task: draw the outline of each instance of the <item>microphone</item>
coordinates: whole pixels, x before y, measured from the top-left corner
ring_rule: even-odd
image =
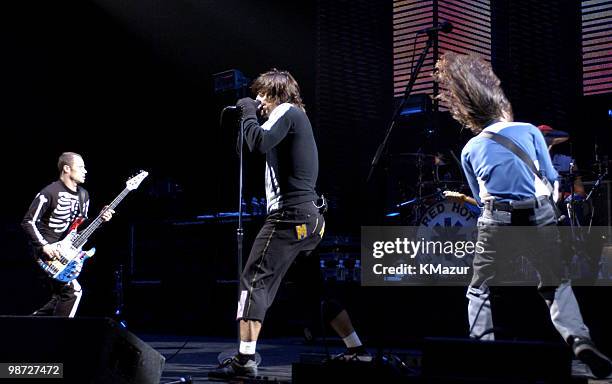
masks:
[[[239,107],[235,105],[231,105],[223,108],[225,110],[240,110],[240,107]],[[255,100],[256,108],[259,108],[261,104],[261,101],[257,99]]]
[[[435,33],[439,31],[446,33],[447,33],[451,32],[453,27],[451,23],[448,21],[443,21],[442,23],[438,23],[438,25],[433,27],[426,28],[418,31],[417,33],[425,33],[429,34],[431,33]]]

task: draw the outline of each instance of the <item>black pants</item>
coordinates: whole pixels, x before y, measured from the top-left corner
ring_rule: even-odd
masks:
[[[55,280],[50,277],[34,262],[35,266],[33,268],[37,268],[38,279],[42,290],[51,296],[48,302],[40,308],[32,313],[33,316],[51,316],[74,317],[78,308],[82,294],[82,288],[76,279],[66,283]]]
[[[241,292],[238,304],[237,319],[254,320],[263,322],[267,310],[272,304],[282,280],[295,258],[301,253],[309,254],[314,250],[321,240],[324,232],[325,224],[324,218],[312,201],[309,201],[298,205],[281,209],[270,214],[256,237],[241,277],[240,286]]]

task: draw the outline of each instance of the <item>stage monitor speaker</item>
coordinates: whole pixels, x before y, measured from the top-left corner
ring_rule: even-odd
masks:
[[[481,341],[469,339],[439,338],[425,338],[423,346],[422,371],[424,377],[440,379],[451,378],[456,379],[460,378],[474,380],[482,380],[493,383],[520,382],[557,383],[571,383],[571,375],[572,357],[570,349],[565,345],[558,343],[549,343],[534,341]]]
[[[0,316],[0,363],[63,363],[63,383],[124,384],[159,384],[165,360],[161,354],[110,318],[71,318],[15,316]],[[19,378],[20,383],[26,382]]]
[[[300,361],[292,364],[292,384],[326,383],[383,383],[387,384],[404,383],[423,383],[414,375],[410,376],[411,372],[400,365],[385,358],[378,361],[365,362],[345,360],[329,360],[325,354],[310,353],[300,355]]]

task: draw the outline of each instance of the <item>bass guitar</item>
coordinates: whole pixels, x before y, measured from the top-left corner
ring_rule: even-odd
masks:
[[[77,234],[77,229],[84,220],[82,217],[77,218],[72,224],[66,237],[56,243],[50,244],[61,255],[50,260],[44,260],[40,256],[37,260],[37,263],[49,276],[58,281],[65,282],[69,282],[78,277],[82,269],[84,261],[95,254],[95,247],[83,252],[82,248],[88,239],[103,222],[102,215],[103,211],[82,231]],[[108,205],[107,209],[114,209],[124,198],[131,191],[137,189],[143,180],[148,176],[148,172],[144,171],[140,171],[140,173],[128,180],[125,189]]]

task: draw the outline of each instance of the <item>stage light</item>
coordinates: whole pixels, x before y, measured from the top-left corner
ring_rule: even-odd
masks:
[[[235,69],[231,69],[225,71],[213,74],[214,86],[214,92],[216,93],[230,90],[233,91],[241,89],[247,86],[249,82],[248,78],[240,71]]]
[[[412,115],[430,112],[432,103],[430,97],[426,94],[416,94],[408,97],[408,100],[404,104],[401,109],[399,113],[400,116],[405,117]]]

